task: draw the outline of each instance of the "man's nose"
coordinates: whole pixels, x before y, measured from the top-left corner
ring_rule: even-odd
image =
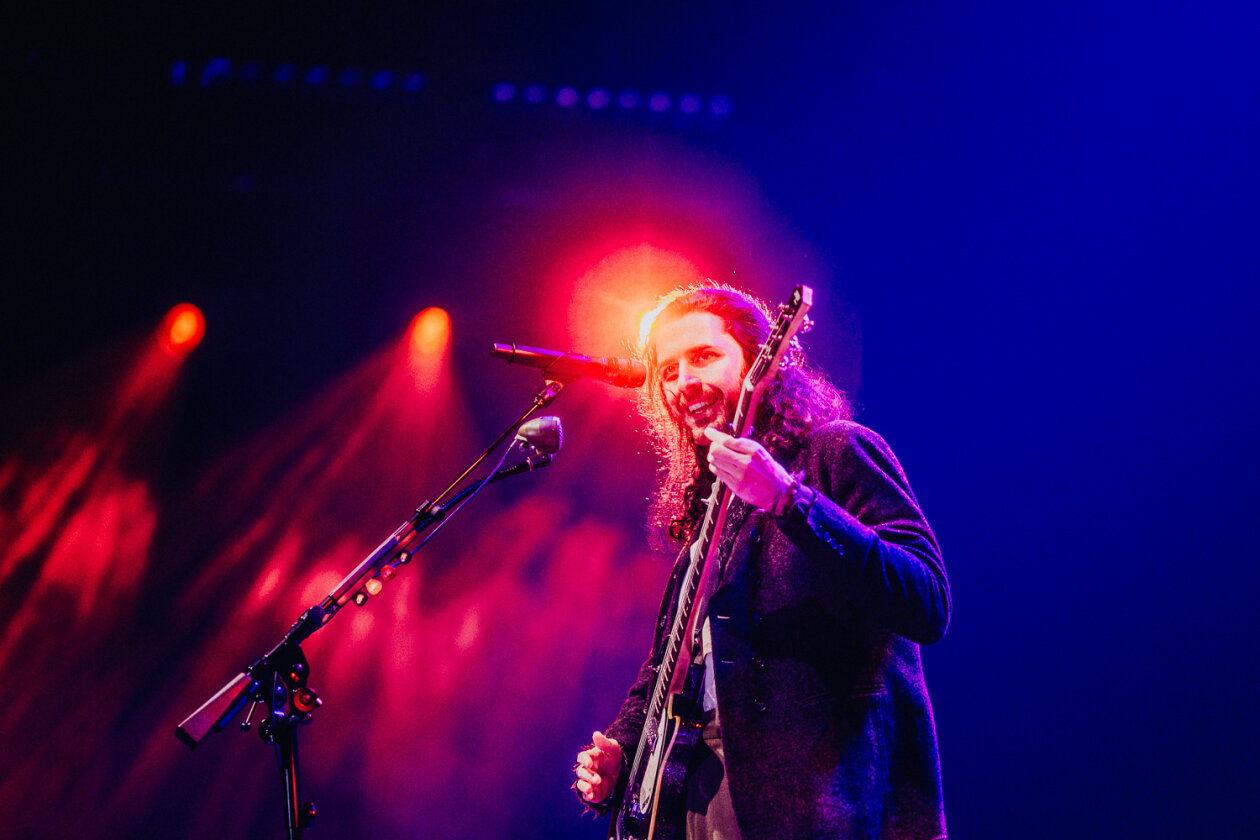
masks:
[[[685,365],[680,365],[677,380],[680,391],[690,385],[699,381],[694,371],[692,371]]]

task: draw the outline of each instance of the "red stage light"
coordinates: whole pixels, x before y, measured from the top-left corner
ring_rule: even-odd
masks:
[[[414,317],[410,326],[410,347],[414,355],[431,356],[439,354],[445,350],[450,338],[451,326],[450,316],[445,310],[438,307],[429,307]]]
[[[165,317],[159,329],[159,341],[163,349],[171,355],[185,355],[196,347],[204,336],[205,328],[205,318],[200,309],[189,303],[181,303],[172,308]]]
[[[408,364],[418,389],[426,390],[435,384],[442,369],[451,336],[451,322],[449,314],[439,307],[429,307],[414,317],[408,331]]]
[[[569,331],[574,346],[589,348],[588,353],[624,355],[642,336],[656,313],[648,311],[662,294],[676,287],[689,285],[703,280],[703,274],[686,255],[670,248],[644,243],[616,248],[599,254],[583,272],[572,288],[568,313]]]

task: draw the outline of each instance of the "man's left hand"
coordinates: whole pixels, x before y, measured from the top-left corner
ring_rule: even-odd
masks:
[[[784,467],[777,462],[762,445],[748,438],[736,438],[710,427],[703,432],[711,442],[708,451],[708,463],[710,471],[720,480],[729,487],[736,496],[758,508],[771,510],[780,496],[791,485],[791,476]]]

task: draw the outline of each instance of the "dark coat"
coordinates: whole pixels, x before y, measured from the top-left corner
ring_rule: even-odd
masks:
[[[878,435],[857,423],[841,422],[815,431],[793,455],[779,457],[803,483],[796,503],[780,519],[735,500],[727,520],[727,535],[735,534],[732,550],[709,607],[719,714],[733,804],[744,840],[831,839],[927,840],[946,837],[937,741],[918,648],[944,636],[952,604],[939,548],[893,453]],[[667,588],[653,651],[607,734],[620,742],[632,760],[654,675],[650,667],[662,650],[683,557]]]

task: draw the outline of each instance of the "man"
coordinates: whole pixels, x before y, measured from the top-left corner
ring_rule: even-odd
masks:
[[[651,513],[651,527],[685,547],[696,533],[715,475],[734,495],[725,530],[730,546],[701,596],[708,604],[695,661],[704,662],[704,744],[688,768],[686,833],[689,840],[856,838],[929,840],[946,837],[935,731],[919,657],[919,645],[938,641],[946,631],[952,603],[938,545],[891,450],[877,434],[851,421],[844,397],[792,351],[764,395],[748,438],[727,435],[745,374],[771,326],[763,304],[731,288],[701,288],[668,295],[641,349],[649,372],[642,403],[665,463],[665,479]],[[645,706],[666,636],[686,553],[683,549],[666,591],[655,643],[615,721],[578,755],[575,788],[585,802],[602,813],[617,805],[645,716]]]

